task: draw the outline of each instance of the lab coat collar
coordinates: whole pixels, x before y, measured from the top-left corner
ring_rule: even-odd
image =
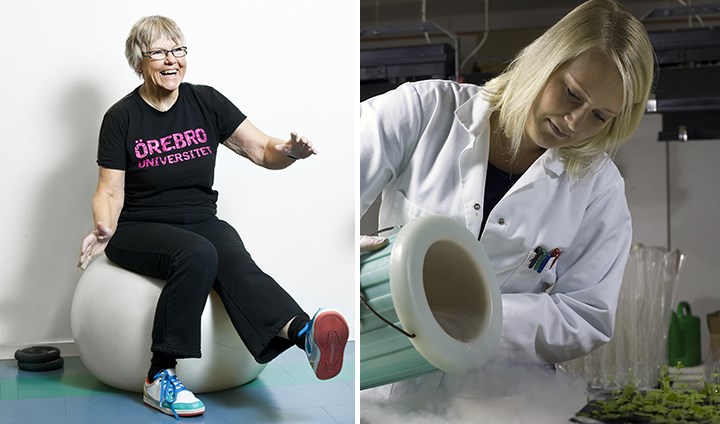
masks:
[[[489,125],[490,104],[484,97],[484,91],[481,90],[460,106],[455,111],[455,116],[466,131],[475,137],[481,134]]]
[[[555,148],[549,149],[538,159],[543,162],[542,163],[546,171],[553,174],[553,176],[558,177],[564,173],[565,167],[560,155],[559,149]]]
[[[490,103],[484,98],[484,91],[481,90],[460,106],[455,111],[455,115],[459,122],[468,133],[475,139],[485,130],[489,127]],[[561,159],[558,149],[549,149],[539,158],[535,165],[541,163],[546,172],[551,173],[554,177],[558,177],[564,173],[565,167]],[[531,169],[536,167],[531,165]]]

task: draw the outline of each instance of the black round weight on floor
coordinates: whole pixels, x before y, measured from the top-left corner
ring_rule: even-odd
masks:
[[[14,356],[17,361],[27,363],[47,363],[56,360],[60,357],[60,351],[58,348],[51,346],[33,346],[26,348],[17,350]]]
[[[48,362],[42,363],[30,363],[26,362],[18,361],[18,367],[20,370],[27,371],[38,372],[55,370],[63,367],[64,363],[63,357],[62,359],[61,357],[54,360]]]

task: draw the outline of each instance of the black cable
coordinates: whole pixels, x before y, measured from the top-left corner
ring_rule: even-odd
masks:
[[[409,338],[415,338],[416,335],[409,333],[395,325],[395,324],[383,317],[371,307],[366,299],[362,293],[360,295],[360,299],[363,305],[371,312],[382,321],[388,325],[402,334]]]

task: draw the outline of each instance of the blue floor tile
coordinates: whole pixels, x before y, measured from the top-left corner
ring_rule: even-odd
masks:
[[[269,386],[256,389],[261,397],[269,407],[276,409],[296,409],[306,407],[316,407],[346,405],[354,403],[353,391],[342,383],[336,383],[326,382],[321,384],[305,385]]]
[[[210,423],[215,424],[251,423],[256,424],[295,424],[312,423],[351,424],[355,422],[354,342],[347,346],[343,373],[329,381],[319,381],[313,376],[303,352],[297,348],[289,350],[270,363],[257,379],[249,384],[229,390],[198,395],[207,407],[204,416],[183,419],[188,424]],[[174,418],[143,404],[141,395],[116,390],[104,385],[91,376],[77,357],[66,357],[64,369],[40,373],[19,371],[14,360],[0,361],[0,424],[79,424],[92,423],[115,424],[170,424],[175,422]]]
[[[286,423],[328,423],[337,424],[326,412],[319,408],[308,408],[300,410],[275,410],[259,407],[249,409],[226,411],[223,414],[224,422],[231,424],[244,424],[248,423],[261,424]]]
[[[8,401],[0,401],[0,421],[4,424],[46,424],[58,422],[63,423],[67,422],[65,415],[65,398],[52,398],[50,399],[23,399]]]

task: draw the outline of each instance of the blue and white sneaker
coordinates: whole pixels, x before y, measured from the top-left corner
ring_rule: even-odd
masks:
[[[173,415],[178,420],[182,417],[196,416],[205,413],[205,408],[203,402],[196,398],[192,392],[187,389],[178,379],[174,369],[167,369],[156,374],[152,382],[146,381],[144,385],[144,403],[169,415]]]
[[[319,309],[309,323],[300,331],[299,335],[306,334],[305,350],[312,368],[318,379],[323,380],[335,377],[342,370],[344,350],[349,336],[349,329],[346,320],[338,311],[330,309]]]

